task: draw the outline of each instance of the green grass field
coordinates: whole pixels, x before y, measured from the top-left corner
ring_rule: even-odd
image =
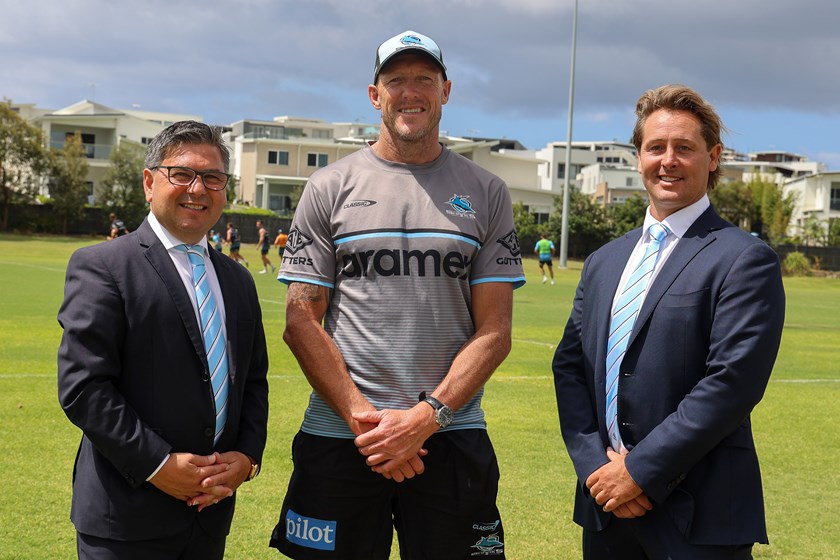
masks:
[[[72,466],[80,434],[59,408],[56,393],[56,354],[61,332],[55,317],[62,298],[65,265],[74,249],[99,240],[74,238],[0,235],[0,334],[4,343],[0,344],[0,471],[6,476],[0,501],[0,559],[62,559],[75,557],[75,533],[69,518]],[[755,558],[814,559],[840,558],[840,525],[835,507],[840,501],[840,475],[834,465],[840,445],[840,279],[796,278],[785,280],[788,299],[787,318],[780,356],[764,400],[753,414],[753,425],[763,469],[771,545],[755,547]],[[571,521],[573,470],[560,438],[550,368],[551,357],[565,325],[581,264],[557,272],[557,286],[541,285],[535,260],[526,261],[529,284],[516,292],[513,351],[488,384],[485,399],[490,433],[498,454],[502,474],[499,501],[505,523],[508,558],[519,560],[558,560],[579,558],[579,529]],[[266,545],[277,518],[291,467],[289,444],[301,421],[309,387],[282,340],[285,288],[270,275],[256,275],[257,251],[250,246],[243,248],[260,291],[271,360],[269,437],[261,477],[242,488],[226,555],[232,559],[281,558]]]

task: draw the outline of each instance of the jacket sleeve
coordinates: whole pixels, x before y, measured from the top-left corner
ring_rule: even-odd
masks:
[[[158,467],[170,450],[170,446],[164,439],[143,423],[118,389],[121,369],[121,349],[125,341],[127,324],[123,296],[102,257],[102,252],[83,249],[72,255],[67,269],[64,300],[58,314],[63,333],[58,353],[58,391],[59,401],[69,419],[78,426],[99,452],[107,458],[132,486],[137,487]]]
[[[585,262],[574,300],[573,307],[562,338],[556,350],[552,365],[556,397],[562,435],[580,483],[583,484],[590,474],[608,462],[603,441],[599,432],[599,424],[596,405],[594,401],[593,375],[591,363],[587,368],[587,357],[584,351],[583,315],[584,299],[592,257]]]

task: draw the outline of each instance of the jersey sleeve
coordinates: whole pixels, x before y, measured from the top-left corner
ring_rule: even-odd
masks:
[[[472,268],[471,285],[488,282],[511,282],[515,289],[525,284],[525,278],[522,266],[521,248],[515,229],[510,195],[503,181],[497,179],[491,182],[488,200],[488,223],[483,242]]]
[[[310,181],[306,186],[296,209],[293,221],[287,239],[278,280],[286,285],[295,282],[305,282],[327,287],[331,289],[335,287],[335,253],[330,222],[331,207],[328,198],[316,184]]]

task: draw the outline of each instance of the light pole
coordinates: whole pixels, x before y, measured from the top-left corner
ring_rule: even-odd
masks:
[[[569,210],[572,137],[574,94],[575,72],[576,44],[576,38],[578,7],[578,0],[575,0],[573,23],[570,74],[567,139],[565,158],[565,166],[563,196],[562,218],[561,227],[561,239],[559,261],[559,267],[567,268],[568,243],[568,222]]]

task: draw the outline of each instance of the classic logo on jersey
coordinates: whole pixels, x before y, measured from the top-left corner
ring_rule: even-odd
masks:
[[[521,249],[517,235],[515,229],[507,234],[497,240],[497,242],[501,244],[508,249],[512,256],[517,257],[521,256]]]
[[[369,200],[355,200],[357,201],[352,201],[344,205],[343,204],[343,209],[347,209],[361,207],[368,207],[377,204],[377,201]]]
[[[469,199],[470,197],[466,195],[460,195],[454,194],[447,202],[452,208],[454,212],[447,211],[447,214],[454,215],[474,217],[472,215],[476,214]]]
[[[286,540],[300,546],[314,549],[335,551],[335,538],[337,521],[328,521],[302,516],[289,509],[286,515]]]
[[[289,232],[285,251],[293,254],[300,250],[306,246],[311,244],[313,240],[310,236],[302,232],[298,227],[295,227]]]
[[[375,273],[380,276],[415,276],[424,277],[428,276],[441,277],[442,275],[467,281],[472,261],[471,257],[457,252],[442,253],[436,250],[429,250],[425,251],[415,250],[382,249],[377,251],[372,250],[343,255],[342,275],[353,278],[366,277]]]

